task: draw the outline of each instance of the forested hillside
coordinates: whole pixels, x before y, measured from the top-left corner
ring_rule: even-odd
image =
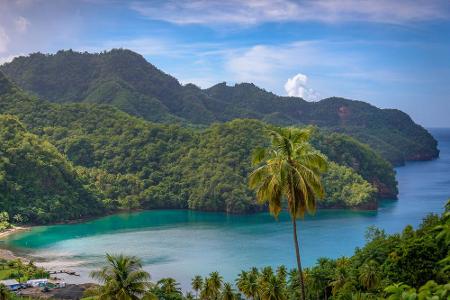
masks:
[[[184,208],[241,213],[262,209],[255,202],[253,193],[247,187],[247,176],[250,170],[250,155],[253,149],[268,142],[266,131],[272,126],[256,120],[235,120],[230,122],[214,124],[206,128],[194,128],[177,125],[155,124],[129,115],[111,106],[80,103],[76,104],[55,104],[31,97],[12,84],[0,72],[0,114],[10,114],[16,117],[3,117],[17,121],[16,116],[31,133],[25,133],[45,144],[63,162],[58,169],[71,170],[65,178],[74,177],[69,182],[78,184],[74,189],[89,192],[85,201],[94,201],[92,213],[137,208]],[[320,202],[321,207],[376,208],[376,186],[386,190],[380,194],[395,196],[397,192],[394,173],[390,165],[367,147],[342,134],[328,134],[317,131],[312,143],[333,161],[324,179],[328,196]],[[37,223],[64,218],[74,218],[89,215],[80,208],[75,215],[65,216],[66,212],[55,218],[50,213],[54,207],[60,208],[65,204],[80,198],[76,195],[64,194],[60,198],[43,196],[38,190],[43,188],[37,181],[26,187],[32,191],[23,194],[30,198],[22,213]],[[48,182],[52,189],[66,193],[74,191],[69,185],[59,185],[58,174],[36,169],[39,180]],[[12,193],[6,190],[4,207],[11,213],[15,213]],[[27,212],[34,202],[43,206],[43,215],[39,217]],[[42,167],[48,163],[53,167],[57,166],[47,159],[37,166]],[[16,174],[6,170],[6,177],[15,178]]]
[[[386,159],[395,164],[402,164],[406,160],[428,160],[438,156],[437,144],[433,137],[422,127],[414,123],[408,115],[400,111],[392,109],[380,109],[363,102],[337,98],[331,98],[316,102],[307,102],[300,98],[278,96],[247,83],[228,86],[224,83],[218,84],[208,89],[203,90],[191,84],[183,86],[173,77],[161,71],[149,63],[140,55],[128,50],[117,49],[97,54],[81,53],[70,51],[60,51],[53,55],[37,53],[24,57],[15,58],[12,62],[2,65],[0,69],[22,88],[52,102],[62,103],[69,102],[77,102],[113,105],[126,112],[153,122],[175,123],[173,122],[207,125],[217,121],[224,122],[239,118],[247,118],[258,119],[275,125],[296,125],[313,124],[334,131],[348,134],[369,145]]]
[[[0,115],[0,206],[2,211],[7,211],[9,215],[27,222],[37,222],[41,223],[54,222],[97,215],[104,211],[101,199],[97,196],[96,191],[85,186],[70,162],[51,144],[35,135],[28,132],[15,116],[8,115]]]

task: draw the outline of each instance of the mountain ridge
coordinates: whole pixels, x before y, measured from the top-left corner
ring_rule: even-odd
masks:
[[[12,62],[1,65],[0,69],[21,88],[36,95],[40,98],[59,103],[74,102],[83,102],[113,105],[126,112],[153,122],[191,124],[198,126],[208,125],[215,122],[224,122],[239,118],[257,119],[276,125],[316,125],[337,132],[348,134],[369,145],[393,164],[401,165],[408,160],[428,160],[438,157],[437,141],[421,126],[415,123],[407,114],[395,109],[380,109],[363,101],[332,97],[315,102],[308,102],[300,98],[278,96],[251,83],[242,83],[229,86],[222,82],[207,89],[201,89],[193,84],[181,85],[177,79],[154,66],[141,55],[129,50],[121,49],[114,49],[110,51],[92,54],[61,50],[54,54],[35,53],[16,58]]]

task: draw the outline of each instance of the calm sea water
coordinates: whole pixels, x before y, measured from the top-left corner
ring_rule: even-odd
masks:
[[[85,282],[90,280],[88,275],[90,271],[102,265],[105,253],[123,253],[140,256],[154,280],[168,276],[176,278],[181,283],[183,288],[188,288],[191,279],[195,274],[205,275],[212,271],[218,271],[228,280],[233,280],[241,269],[270,265],[275,266],[282,264],[293,268],[295,262],[291,224],[286,213],[277,222],[267,213],[241,216],[180,210],[160,210],[116,215],[81,224],[38,227],[29,232],[14,235],[2,242],[3,246],[10,248],[34,259],[46,267],[57,269],[68,268],[81,273],[81,277],[70,277],[71,282]],[[320,257],[335,257],[352,254],[355,248],[364,244],[364,235],[368,226],[374,225],[390,233],[401,231],[407,223],[416,227],[428,213],[440,213],[450,194],[450,129],[436,129],[431,131],[438,141],[441,152],[440,158],[434,161],[409,163],[403,167],[397,168],[397,178],[399,182],[399,200],[384,200],[377,212],[360,212],[345,210],[334,210],[320,211],[314,216],[308,217],[300,223],[301,254],[305,265],[310,266]]]

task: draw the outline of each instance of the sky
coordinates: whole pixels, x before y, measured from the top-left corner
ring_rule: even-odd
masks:
[[[11,60],[15,57],[35,52],[54,53],[61,49],[95,52],[117,48],[127,48],[142,54],[147,60],[165,72],[175,76],[182,84],[191,83],[206,88],[223,81],[230,85],[243,82],[251,82],[278,95],[298,96],[310,101],[336,96],[365,101],[382,108],[396,108],[407,112],[418,123],[427,127],[450,127],[450,1],[358,0],[192,0],[139,1],[73,0],[0,0],[0,64]]]

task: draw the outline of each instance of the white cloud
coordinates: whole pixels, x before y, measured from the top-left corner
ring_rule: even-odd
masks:
[[[308,101],[316,101],[320,98],[317,92],[307,86],[308,77],[303,74],[299,73],[293,77],[288,79],[284,86],[284,88],[288,96],[295,97],[299,97],[304,99]]]
[[[8,45],[10,41],[10,39],[6,32],[4,28],[0,26],[0,53],[3,53],[7,51],[8,49]]]
[[[208,25],[223,24],[253,25],[268,22],[300,22],[304,21],[335,22],[356,21],[390,23],[402,23],[450,18],[449,4],[444,0],[429,1],[425,0],[414,1],[404,0],[379,0],[375,1],[363,0],[317,0],[313,1],[307,0],[244,0],[196,0],[188,1],[168,0],[157,3],[142,1],[136,1],[131,4],[131,8],[150,19],[155,19],[177,24],[204,24]]]
[[[307,73],[322,73],[324,70],[329,75],[340,73],[344,70],[348,72],[358,72],[357,66],[360,66],[363,58],[358,55],[336,50],[338,48],[342,47],[342,45],[327,41],[297,41],[297,42],[275,45],[258,45],[248,48],[231,50],[226,55],[225,68],[233,81],[240,82],[252,82],[269,90],[276,92],[283,92],[283,86],[285,82],[286,74],[294,74],[301,70]]]
[[[30,23],[27,19],[21,16],[20,16],[16,19],[15,23],[15,27],[18,32],[22,33],[26,32]]]

